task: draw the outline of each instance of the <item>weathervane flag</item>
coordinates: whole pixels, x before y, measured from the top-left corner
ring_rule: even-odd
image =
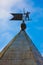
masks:
[[[12,20],[30,20],[29,17],[30,12],[27,11],[25,14],[25,10],[24,13],[11,13],[12,16],[13,14],[13,18],[9,19]]]
[[[23,14],[21,13],[11,13],[12,16],[13,14],[13,18],[9,20],[22,20],[23,18]]]

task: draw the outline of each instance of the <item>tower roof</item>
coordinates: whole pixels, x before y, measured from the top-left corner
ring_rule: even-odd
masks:
[[[29,38],[26,32],[21,30],[16,36],[16,37],[13,38],[9,43],[2,51],[0,54],[0,65],[43,65],[42,58],[40,53],[37,48],[36,48],[34,44],[30,38],[30,36]]]

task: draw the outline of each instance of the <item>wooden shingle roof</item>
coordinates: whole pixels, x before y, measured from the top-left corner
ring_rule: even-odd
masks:
[[[2,51],[0,54],[0,65],[43,65],[42,58],[40,53],[37,48],[36,48],[34,44],[30,38],[31,37],[28,37],[27,33],[24,31],[20,31],[17,35],[17,36],[12,39],[9,43]]]

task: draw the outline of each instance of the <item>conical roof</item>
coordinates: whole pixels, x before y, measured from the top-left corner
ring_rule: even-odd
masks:
[[[20,31],[15,38],[12,39],[8,45],[4,48],[0,54],[0,65],[43,65],[42,58],[40,52],[39,52],[30,38],[31,37],[28,37],[27,33],[24,31]]]

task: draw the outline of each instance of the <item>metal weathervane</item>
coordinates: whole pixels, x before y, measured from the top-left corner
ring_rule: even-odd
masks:
[[[13,14],[13,18],[9,19],[12,20],[18,20],[16,21],[20,20],[21,21],[22,19],[21,30],[25,30],[26,28],[26,26],[25,21],[28,20],[29,21],[30,20],[29,17],[30,12],[27,11],[25,14],[25,9],[23,13],[11,13],[12,16]]]

